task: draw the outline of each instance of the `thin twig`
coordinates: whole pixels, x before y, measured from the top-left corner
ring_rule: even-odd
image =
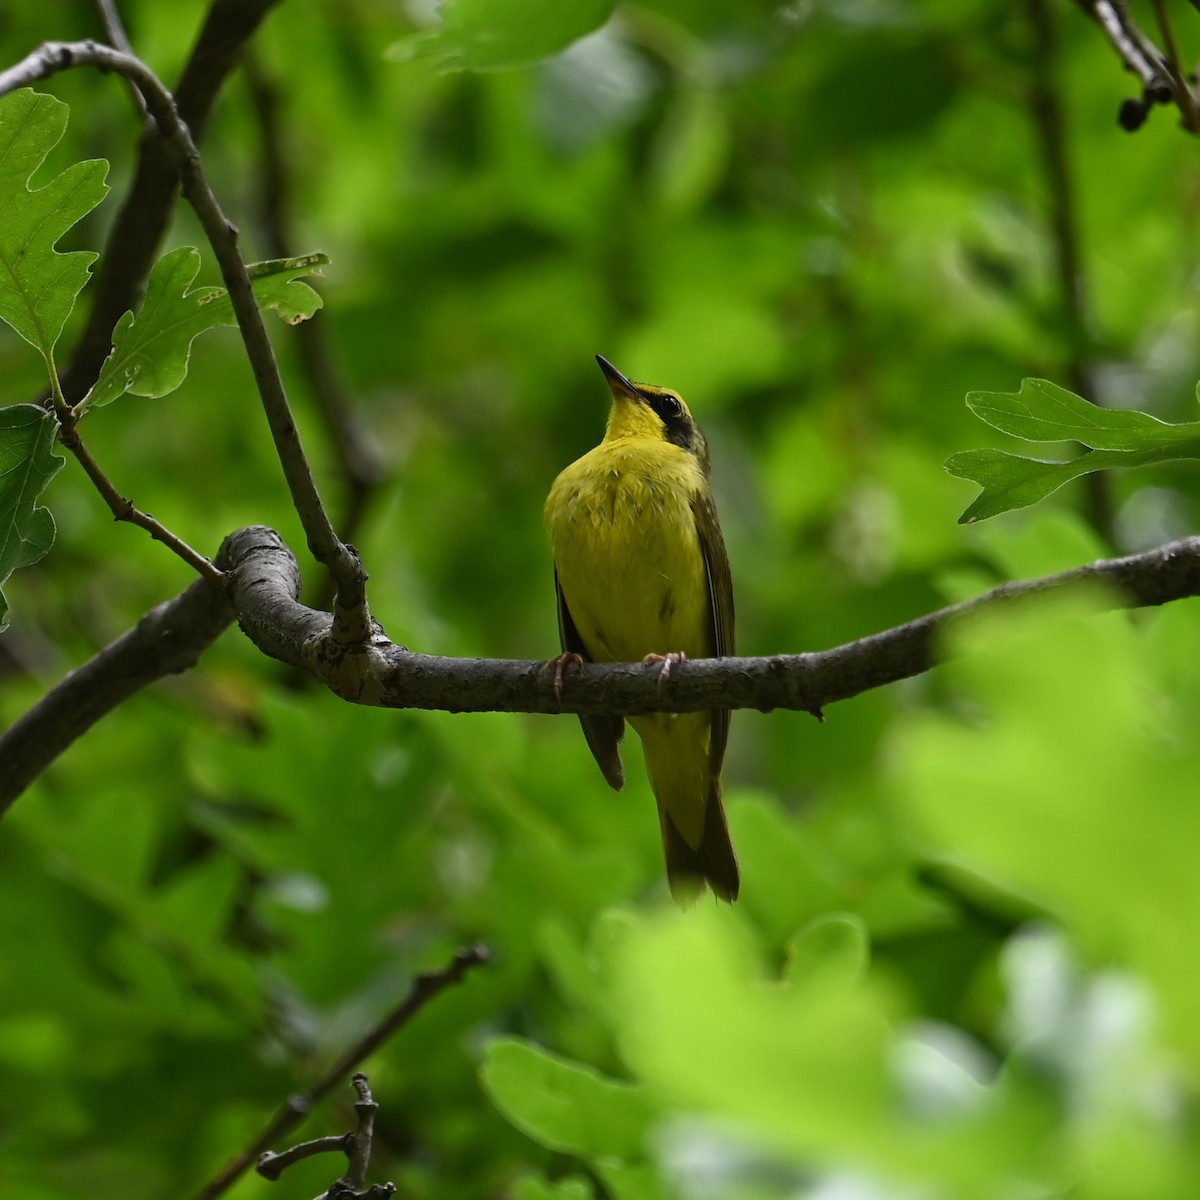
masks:
[[[1165,72],[1161,55],[1128,17],[1124,3],[1114,3],[1110,0],[1083,0],[1083,5],[1097,20],[1128,69],[1137,75],[1142,82],[1144,90],[1157,100],[1170,99],[1170,84]]]
[[[19,63],[0,74],[0,95],[68,68],[93,65],[131,78],[143,95],[179,173],[184,196],[192,206],[214,251],[235,313],[284,475],[312,555],[329,569],[337,587],[334,638],[348,646],[362,642],[370,633],[370,619],[366,604],[365,573],[354,549],[339,541],[323,505],[301,443],[271,345],[238,244],[236,227],[225,216],[205,177],[199,154],[189,131],[181,121],[171,95],[144,62],[91,41],[72,43],[45,43]]]
[[[130,523],[148,532],[152,538],[162,543],[195,570],[217,586],[225,587],[228,582],[225,575],[208,559],[163,525],[154,517],[141,511],[115,487],[83,443],[74,424],[62,428],[59,439],[61,444],[73,454],[95,486],[117,520]]]
[[[1200,113],[1197,109],[1196,98],[1189,85],[1181,61],[1169,16],[1163,0],[1154,0],[1155,13],[1166,51],[1165,55],[1174,97],[1186,128],[1193,133],[1200,131]]]
[[[134,51],[128,37],[114,0],[95,0],[97,11],[105,37],[112,47],[124,53],[133,55]],[[142,96],[137,87],[127,80],[128,90],[140,118],[144,121],[149,120],[149,114]]]
[[[357,1118],[357,1127],[352,1140],[349,1165],[344,1178],[351,1188],[359,1190],[364,1187],[373,1147],[374,1121],[378,1106],[372,1095],[367,1077],[364,1073],[358,1071],[351,1079],[357,1095],[355,1106]]]
[[[468,971],[488,962],[488,952],[483,946],[477,945],[459,950],[447,966],[438,971],[417,976],[407,997],[332,1065],[309,1090],[289,1097],[259,1134],[216,1175],[195,1194],[194,1200],[212,1200],[223,1193],[267,1151],[304,1120],[310,1111],[359,1064],[446,988],[459,982]]]
[[[373,499],[388,473],[374,437],[361,418],[329,339],[327,318],[320,310],[292,331],[311,394],[328,432],[345,492],[337,526],[342,539],[353,543]],[[263,232],[270,257],[289,258],[295,253],[290,202],[293,191],[285,148],[285,132],[279,116],[280,96],[257,56],[247,55],[245,72],[260,134],[261,191]],[[321,580],[312,594],[315,607],[330,607],[334,597],[326,579]]]
[[[122,21],[116,7],[115,0],[95,0],[97,11],[105,36],[112,47],[124,53],[132,55],[133,51]]]
[[[354,1134],[349,1132],[345,1134],[322,1137],[299,1143],[281,1152],[266,1151],[261,1154],[255,1167],[256,1173],[272,1181],[279,1179],[283,1172],[295,1163],[322,1153],[341,1152],[348,1155],[354,1142]]]

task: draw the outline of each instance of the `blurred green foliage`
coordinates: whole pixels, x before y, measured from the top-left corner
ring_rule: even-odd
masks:
[[[737,907],[672,911],[665,894],[652,799],[634,759],[624,794],[606,789],[571,719],[371,711],[304,689],[231,631],[200,665],[105,718],[16,804],[0,829],[0,1193],[24,1200],[187,1195],[248,1139],[280,1104],[463,942],[485,940],[495,962],[440,998],[366,1064],[381,1106],[373,1171],[409,1197],[980,1197],[1183,1198],[1197,1194],[1197,823],[1190,793],[1200,675],[1195,601],[1129,617],[1091,614],[1072,607],[966,630],[947,669],[832,708],[823,727],[798,714],[736,714],[725,778],[745,887]],[[261,101],[275,100],[293,253],[328,252],[320,314],[355,405],[391,470],[352,534],[371,575],[371,607],[394,639],[433,653],[549,657],[557,647],[541,503],[556,472],[600,437],[607,397],[592,354],[682,391],[710,438],[745,653],[818,649],[888,627],[997,582],[1153,544],[1195,528],[1200,488],[1188,466],[1153,466],[1108,479],[1114,522],[1097,532],[1074,482],[1039,509],[968,530],[955,524],[973,491],[939,465],[985,432],[962,402],[967,391],[1012,392],[1027,375],[1063,383],[1086,362],[1100,402],[1192,421],[1198,351],[1195,147],[1162,111],[1131,137],[1114,120],[1130,84],[1098,30],[1070,4],[1052,9],[1062,44],[1046,62],[1027,8],[981,0],[771,4],[700,0],[621,5],[600,29],[537,27],[538,4],[456,3],[439,35],[427,4],[287,0],[269,18],[218,107],[202,152],[249,259],[272,259]],[[86,418],[91,452],[138,505],[207,553],[240,524],[269,523],[303,547],[236,335],[223,329],[196,343],[186,383],[166,401],[127,395]],[[12,625],[0,643],[0,714],[7,720],[189,578],[185,565],[110,514],[70,462],[46,491],[59,534],[51,555],[11,578]],[[81,160],[108,158],[113,194],[61,241],[63,251],[98,250],[131,174],[139,123],[119,80],[79,70],[38,85],[71,105],[71,124],[34,186]],[[1064,304],[1034,85],[1040,80],[1063,105],[1086,309],[1082,326]],[[338,520],[353,506],[292,329],[271,326],[315,472]],[[205,4],[121,0],[132,45],[169,83],[178,75]],[[45,41],[98,35],[91,2],[0,13],[4,63]],[[484,66],[555,56],[506,71],[446,72],[477,17],[523,11]],[[46,384],[40,356],[0,328],[3,403],[34,401]],[[340,1168],[318,1157],[274,1183],[244,1178],[233,1196],[316,1195]],[[350,1090],[309,1119],[305,1136],[352,1124]],[[204,241],[181,207],[167,249]],[[68,354],[88,293],[57,343]],[[576,6],[600,23],[609,4]]]

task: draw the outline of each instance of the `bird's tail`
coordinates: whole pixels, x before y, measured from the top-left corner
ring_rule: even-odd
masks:
[[[669,886],[673,897],[681,903],[693,902],[706,882],[717,897],[728,902],[736,901],[739,889],[739,870],[726,821],[719,778],[712,778],[705,808],[703,829],[698,845],[694,848],[684,839],[664,806],[660,802],[658,809]]]

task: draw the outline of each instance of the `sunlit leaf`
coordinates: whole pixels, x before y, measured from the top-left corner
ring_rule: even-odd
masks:
[[[644,1138],[654,1110],[639,1087],[603,1077],[592,1068],[562,1059],[532,1044],[515,1039],[497,1039],[488,1046],[481,1074],[484,1089],[500,1111],[518,1128],[550,1149],[585,1155],[601,1155],[625,1159],[639,1157],[644,1151]]]
[[[1195,970],[1193,932],[1200,920],[1200,812],[1195,805],[1193,782],[1200,768],[1200,744],[1192,713],[1160,690],[1155,678],[1178,654],[1179,646],[1144,639],[1120,615],[1097,616],[1088,605],[1058,604],[973,624],[957,635],[953,676],[971,699],[972,720],[934,713],[908,721],[896,744],[905,748],[899,777],[905,802],[940,850],[991,880],[1030,897],[1058,917],[1087,954],[1098,962],[1123,964],[1153,982],[1174,1045],[1194,1063],[1200,1063],[1200,1038],[1194,1017],[1200,1005],[1200,974]]]

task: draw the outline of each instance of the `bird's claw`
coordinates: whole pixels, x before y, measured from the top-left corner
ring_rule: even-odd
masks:
[[[670,679],[672,665],[687,662],[687,655],[682,652],[670,652],[665,655],[651,653],[642,660],[646,664],[654,663],[661,664],[658,681],[658,686],[660,693],[665,685]]]
[[[549,665],[554,668],[554,677],[553,686],[557,701],[561,703],[563,692],[565,671],[569,668],[580,669],[585,661],[579,653],[567,651],[561,654],[550,661]]]

